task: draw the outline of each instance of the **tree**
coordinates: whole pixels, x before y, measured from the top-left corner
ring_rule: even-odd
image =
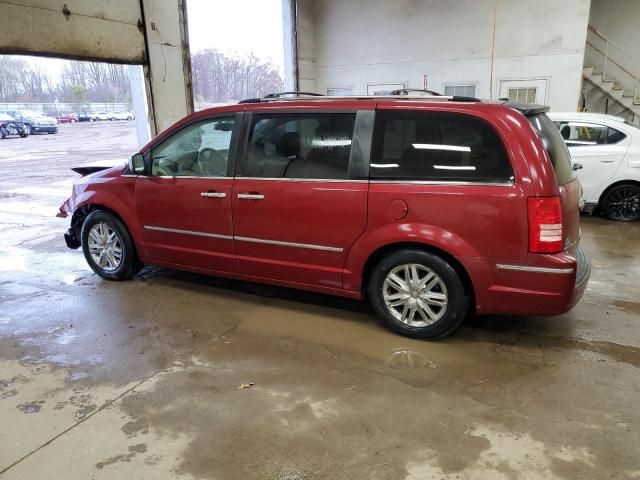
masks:
[[[234,57],[226,56],[214,49],[204,49],[192,55],[192,71],[194,96],[197,102],[220,103],[240,100],[244,98],[262,96],[266,93],[282,90],[283,81],[277,69],[269,62],[262,61],[253,54],[243,57]]]

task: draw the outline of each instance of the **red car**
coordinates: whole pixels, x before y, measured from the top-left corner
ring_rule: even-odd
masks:
[[[74,123],[79,122],[79,118],[78,114],[74,113],[62,113],[64,114],[60,114],[57,118],[60,124],[61,123]]]
[[[125,166],[92,173],[75,182],[72,196],[61,206],[59,216],[73,215],[65,239],[70,248],[82,247],[87,262],[100,277],[116,280],[130,278],[144,263],[367,300],[381,319],[393,330],[412,337],[437,338],[452,332],[471,311],[481,314],[553,315],[569,311],[581,297],[590,275],[590,261],[579,245],[579,186],[563,139],[541,106],[482,101],[465,97],[280,97],[275,96],[202,111],[190,115],[151,141]]]

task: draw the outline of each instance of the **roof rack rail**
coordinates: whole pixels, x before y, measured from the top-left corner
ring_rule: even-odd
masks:
[[[306,101],[315,100],[384,100],[412,101],[415,100],[430,100],[464,102],[480,102],[483,101],[474,97],[460,96],[447,96],[439,94],[433,94],[411,95],[409,93],[392,95],[359,95],[337,96],[331,96],[308,92],[281,92],[267,95],[261,98],[252,98],[239,101],[239,104],[244,104],[268,102],[281,101],[299,101],[302,99]]]
[[[295,97],[309,96],[314,97],[324,97],[325,95],[318,93],[313,92],[297,91],[286,91],[284,92],[275,92],[267,94],[261,98],[251,98],[242,100],[238,102],[239,104],[258,103],[263,101],[267,101],[281,99],[292,96]]]
[[[398,89],[392,91],[388,94],[393,96],[400,95],[408,95],[413,92],[422,92],[432,96],[442,96],[442,94],[431,90],[421,89],[404,88],[402,89]]]
[[[291,95],[294,96],[325,96],[322,94],[313,92],[295,91],[287,91],[285,92],[280,92],[270,93],[264,96],[265,99],[281,98],[282,97]]]

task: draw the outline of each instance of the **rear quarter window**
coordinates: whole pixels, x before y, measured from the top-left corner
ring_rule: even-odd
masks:
[[[545,148],[551,159],[558,185],[565,185],[574,179],[574,175],[569,151],[557,127],[545,113],[539,113],[527,117],[529,121],[543,141]]]
[[[487,183],[508,183],[514,179],[510,163],[504,147],[498,135],[490,125],[483,120],[464,114],[445,112],[386,110],[378,110],[376,115],[370,175],[371,179],[392,180],[442,181],[457,181]]]

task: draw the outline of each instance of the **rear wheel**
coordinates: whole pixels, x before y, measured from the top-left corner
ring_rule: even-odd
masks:
[[[90,267],[101,277],[112,280],[121,280],[128,279],[140,270],[141,266],[137,258],[136,252],[130,235],[123,223],[116,216],[104,211],[94,211],[84,220],[81,231],[81,243],[84,255]]]
[[[439,256],[416,249],[405,249],[393,253],[382,259],[374,269],[369,284],[369,296],[371,304],[379,317],[393,330],[404,335],[416,338],[440,338],[452,332],[464,321],[469,305],[469,297],[461,280],[455,269]]]
[[[611,189],[605,196],[602,201],[601,206],[603,212],[606,217],[613,220],[622,221],[633,221],[640,220],[640,186],[633,184],[621,184]]]

